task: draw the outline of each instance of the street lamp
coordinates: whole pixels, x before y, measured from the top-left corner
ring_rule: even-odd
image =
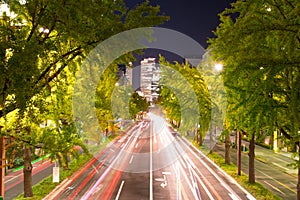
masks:
[[[40,33],[48,34],[49,33],[49,29],[41,27],[39,30]]]
[[[218,71],[222,71],[223,69],[223,64],[221,63],[216,63],[214,67],[215,70]]]

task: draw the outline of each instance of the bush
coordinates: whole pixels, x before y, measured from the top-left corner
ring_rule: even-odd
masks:
[[[13,163],[14,167],[19,167],[23,165],[24,165],[24,161],[23,158],[17,157],[15,158]]]

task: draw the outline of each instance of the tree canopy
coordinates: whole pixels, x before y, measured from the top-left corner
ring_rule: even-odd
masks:
[[[60,0],[26,1],[24,4],[16,0],[7,2],[12,11],[17,15],[13,18],[3,16],[0,30],[1,44],[1,64],[0,87],[1,100],[0,117],[4,116],[17,108],[24,109],[28,101],[57,78],[60,73],[67,67],[75,72],[77,68],[76,64],[82,60],[97,44],[113,35],[123,31],[142,26],[154,26],[163,22],[169,18],[159,15],[159,6],[154,7],[149,5],[147,1],[137,6],[131,10],[128,9],[123,1],[81,0],[83,1]]]
[[[28,0],[24,1],[14,0],[1,0],[0,3],[6,3],[14,14],[9,16],[8,13],[2,13],[0,22],[0,126],[4,127],[1,131],[1,135],[7,135],[17,141],[21,141],[21,145],[24,149],[24,158],[26,167],[24,169],[25,190],[24,197],[32,196],[31,183],[30,179],[32,167],[31,162],[31,146],[43,148],[53,156],[60,157],[67,162],[66,155],[72,153],[74,145],[82,145],[82,141],[78,139],[81,133],[75,130],[81,123],[73,120],[71,100],[72,96],[74,80],[83,60],[93,48],[108,38],[120,32],[143,26],[151,27],[162,23],[169,18],[160,14],[159,6],[151,6],[148,1],[143,2],[131,9],[127,8],[126,4],[121,0],[110,1],[106,0]],[[47,125],[43,131],[40,125],[50,120],[54,122],[54,126]],[[121,59],[125,60],[132,57],[130,52]]]
[[[299,54],[300,42],[300,18],[299,14],[300,4],[298,0],[273,0],[263,1],[255,0],[243,1],[239,0],[232,4],[231,8],[227,9],[220,14],[221,23],[217,28],[215,32],[216,38],[210,40],[210,48],[215,59],[224,61],[224,80],[226,88],[228,104],[227,116],[226,119],[231,125],[231,129],[236,128],[248,133],[249,138],[258,138],[262,131],[267,132],[272,135],[273,131],[279,131],[290,143],[299,145],[300,110],[299,103],[300,75],[299,70],[300,58]]]

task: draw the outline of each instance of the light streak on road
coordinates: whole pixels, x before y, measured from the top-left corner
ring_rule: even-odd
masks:
[[[201,160],[189,146],[188,149],[205,167],[219,182],[225,189],[229,192],[230,196],[235,196],[239,199],[241,199],[236,196],[238,196],[224,181],[220,178],[218,174],[213,171],[202,159]]]
[[[117,161],[120,157],[123,152],[128,145],[132,138],[133,136],[134,138],[134,134],[131,134],[124,146],[123,146],[121,150],[110,165],[108,167],[102,175],[98,180],[92,187],[82,198],[82,200],[86,200],[89,199],[89,198],[95,191],[97,187],[103,180],[111,170],[113,166]],[[138,131],[139,131],[141,127],[139,127]]]
[[[151,120],[141,122],[130,130],[116,141],[116,145],[110,147],[105,150],[110,153],[105,155],[103,160],[98,161],[108,164],[102,168],[97,164],[92,171],[88,174],[84,180],[75,185],[75,192],[70,194],[72,198],[80,191],[82,193],[76,197],[84,200],[91,199],[113,199],[118,200],[123,198],[128,199],[152,199],[161,198],[173,200],[207,199],[212,200],[244,200],[253,198],[250,194],[239,188],[238,184],[225,176],[222,171],[214,165],[202,154],[195,149],[182,137],[173,135],[168,126],[159,127],[159,132],[155,132],[157,126],[162,123],[154,122],[161,118],[150,115]],[[90,176],[94,178],[90,182]],[[136,173],[135,169],[140,170]],[[110,160],[112,163],[106,163]]]
[[[153,133],[153,122],[151,118],[150,127],[150,164],[149,168],[150,172],[150,190],[149,192],[150,198],[148,199],[153,200],[153,164],[152,166],[153,162],[153,156],[152,158],[153,147],[152,141]]]
[[[130,161],[128,162],[131,164],[133,160],[133,156],[134,157],[132,154]]]
[[[204,165],[206,169],[210,171],[210,172],[220,183],[229,193],[227,194],[232,195],[233,195],[239,199],[240,199],[236,193],[219,177],[219,175],[214,172],[200,157],[200,156],[196,155],[196,154],[192,149],[192,148],[196,150],[201,156],[201,157],[206,157],[204,154],[194,147],[192,147],[188,146],[188,149],[195,157],[199,161]],[[205,159],[212,164],[229,180],[241,190],[246,194],[247,198],[252,200],[255,199],[253,196],[242,187],[231,177],[223,171],[209,159]],[[186,145],[188,145],[185,143],[190,143],[184,138],[183,137],[182,143]],[[184,141],[186,142],[183,142]]]
[[[217,192],[204,175],[195,165],[187,155],[185,155],[184,158],[186,161],[186,163],[191,163],[193,166],[192,172],[193,172],[201,186],[202,186],[206,193],[209,197],[212,200],[216,199],[212,196],[212,195],[210,191],[212,191],[216,198],[221,200],[222,198]],[[201,177],[201,178],[197,175],[199,174]],[[208,186],[209,188],[209,189],[207,188]],[[197,174],[196,172],[197,170]]]

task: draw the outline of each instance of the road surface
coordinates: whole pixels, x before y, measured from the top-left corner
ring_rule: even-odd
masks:
[[[149,119],[140,122],[127,131],[127,133],[119,137],[110,144],[101,152],[97,155],[79,171],[69,179],[61,184],[44,199],[119,199],[124,200],[141,199],[165,199],[188,200],[195,199],[228,200],[235,199],[245,200],[254,198],[231,178],[227,175],[215,165],[183,138],[172,134],[172,129],[165,123],[164,119],[156,115],[149,113]]]
[[[297,183],[297,170],[287,164],[292,163],[292,159],[288,157],[281,154],[275,153],[271,150],[255,145],[255,153],[256,157],[255,162],[255,171],[256,181],[263,185],[273,193],[285,200],[295,200],[297,197],[297,193],[296,189]],[[248,163],[249,161],[247,153],[243,152],[242,155],[242,160],[241,164],[242,170],[245,174],[248,174],[249,167]],[[224,157],[224,145],[217,144],[214,149],[218,153]],[[237,153],[236,149],[231,149],[231,159],[233,163],[237,164]],[[247,146],[249,145],[243,141],[244,145]]]
[[[20,171],[12,172],[10,173],[5,176],[5,191],[4,196],[5,200],[11,200],[13,199],[22,193],[23,193],[24,189],[24,185],[23,180],[24,182],[23,174],[23,170],[18,170]],[[34,185],[52,174],[52,170],[54,165],[55,164],[48,160],[44,160],[33,164],[32,179],[32,184]]]

